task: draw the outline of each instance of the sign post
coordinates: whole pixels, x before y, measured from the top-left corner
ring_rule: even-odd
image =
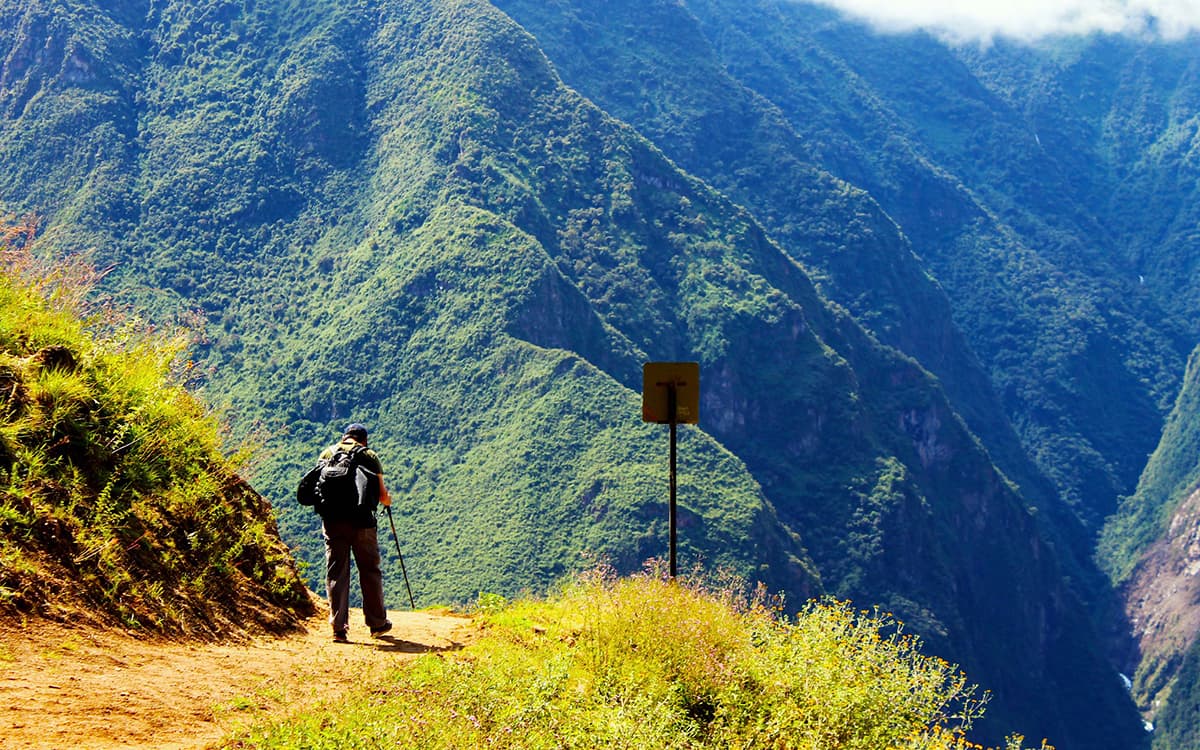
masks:
[[[677,452],[677,423],[697,424],[699,413],[699,364],[695,362],[650,362],[643,365],[643,422],[668,424],[670,428],[669,472],[669,574],[673,579],[677,574],[676,551],[676,506],[677,484],[676,466]]]

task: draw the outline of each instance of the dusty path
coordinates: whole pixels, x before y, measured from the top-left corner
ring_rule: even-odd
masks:
[[[358,683],[384,676],[389,670],[420,653],[457,648],[468,637],[469,620],[455,615],[390,611],[389,616],[395,627],[384,640],[368,637],[360,613],[353,613],[350,644],[333,644],[324,612],[308,622],[307,631],[283,638],[262,637],[238,644],[187,643],[137,638],[125,633],[39,623],[18,629],[0,623],[0,748],[28,750],[71,748],[204,748],[241,728],[334,699]]]

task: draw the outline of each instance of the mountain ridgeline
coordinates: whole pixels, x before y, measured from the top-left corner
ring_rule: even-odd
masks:
[[[321,560],[317,518],[290,501],[296,480],[347,420],[367,422],[385,467],[412,587],[421,603],[542,589],[599,559],[628,572],[666,551],[666,430],[639,422],[642,362],[689,359],[701,363],[701,424],[680,429],[680,568],[726,569],[785,593],[792,607],[822,593],[884,608],[993,693],[981,739],[1011,729],[1074,748],[1186,747],[1188,714],[1167,696],[1189,694],[1187,650],[1141,642],[1125,597],[1170,537],[1170,518],[1195,482],[1185,364],[1197,338],[1193,160],[1199,53],[1192,47],[1099,37],[1026,46],[950,47],[926,35],[880,36],[815,5],[765,0],[556,0],[166,1],[0,0],[0,209],[43,216],[43,247],[59,252],[91,248],[114,294],[152,315],[203,312],[204,399],[227,415],[235,432],[264,442],[250,483],[273,503],[283,538],[310,564]],[[1148,736],[1114,665],[1137,673],[1137,700],[1165,699],[1156,733]]]

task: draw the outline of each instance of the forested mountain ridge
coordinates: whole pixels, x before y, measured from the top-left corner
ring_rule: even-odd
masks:
[[[699,359],[704,397],[700,430],[684,430],[681,539],[686,564],[725,565],[799,598],[823,591],[891,609],[994,693],[995,724],[1077,747],[1134,747],[1141,733],[1081,603],[1109,596],[1090,560],[1091,537],[1142,468],[1181,375],[1187,328],[1115,260],[1088,202],[1104,188],[1050,190],[1055,215],[1040,217],[1031,173],[1086,157],[1067,151],[1033,165],[995,158],[1020,180],[976,168],[1020,119],[1016,87],[1001,97],[1001,69],[1026,78],[1039,69],[913,37],[891,43],[808,5],[718,2],[610,4],[602,15],[583,3],[447,2],[2,3],[0,187],[4,210],[43,212],[49,241],[61,249],[94,246],[124,296],[162,314],[182,305],[207,312],[208,398],[225,406],[237,429],[269,434],[255,485],[275,502],[285,536],[309,561],[318,557],[313,519],[288,503],[295,478],[348,418],[368,421],[398,497],[398,519],[419,597],[456,597],[546,585],[594,552],[629,570],[663,549],[663,431],[637,423],[640,363],[649,359]],[[964,85],[975,97],[940,119],[913,103],[895,52],[930,78],[924,102],[948,107]]]
[[[1015,453],[977,372],[982,362],[1008,414],[1021,428],[1026,446],[1081,518],[1094,528],[1113,509],[1117,494],[1130,491],[1172,398],[1189,344],[1152,297],[1133,294],[1138,275],[1125,269],[1094,206],[1082,205],[1075,164],[1092,165],[1102,143],[1049,140],[1066,128],[1056,121],[1047,126],[1046,147],[1020,101],[1004,101],[973,49],[954,50],[927,36],[879,37],[816,6],[787,2],[706,2],[654,5],[672,16],[663,28],[695,30],[685,53],[648,55],[641,50],[676,38],[665,34],[634,39],[619,33],[645,14],[639,3],[618,3],[601,13],[578,6],[571,15],[515,0],[498,3],[532,28],[570,83],[647,134],[676,160],[753,208],[771,231],[821,273],[824,290],[884,339],[915,357],[940,376],[982,437],[1027,491],[1041,494],[1040,480]],[[813,165],[868,191],[873,200],[839,215],[810,186]],[[1140,347],[1116,372],[1087,372],[1080,364],[1110,357],[1088,357],[1087,348],[1130,347]],[[1016,48],[1005,72],[1049,79],[1057,71],[1032,50]],[[1088,403],[1115,393],[1138,396],[1100,424],[1090,424],[1100,412]],[[866,216],[882,207],[912,244],[908,249]],[[841,219],[827,243],[796,214]],[[646,107],[627,91],[635,80],[654,102],[687,99],[678,106]],[[876,234],[875,243],[846,243],[854,235]],[[576,45],[590,45],[591,55],[570,54]],[[858,255],[873,244],[875,256]]]

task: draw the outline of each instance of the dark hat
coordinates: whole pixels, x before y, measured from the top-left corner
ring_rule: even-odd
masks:
[[[367,428],[362,423],[352,423],[345,428],[344,435],[360,439],[365,441],[367,438]]]

